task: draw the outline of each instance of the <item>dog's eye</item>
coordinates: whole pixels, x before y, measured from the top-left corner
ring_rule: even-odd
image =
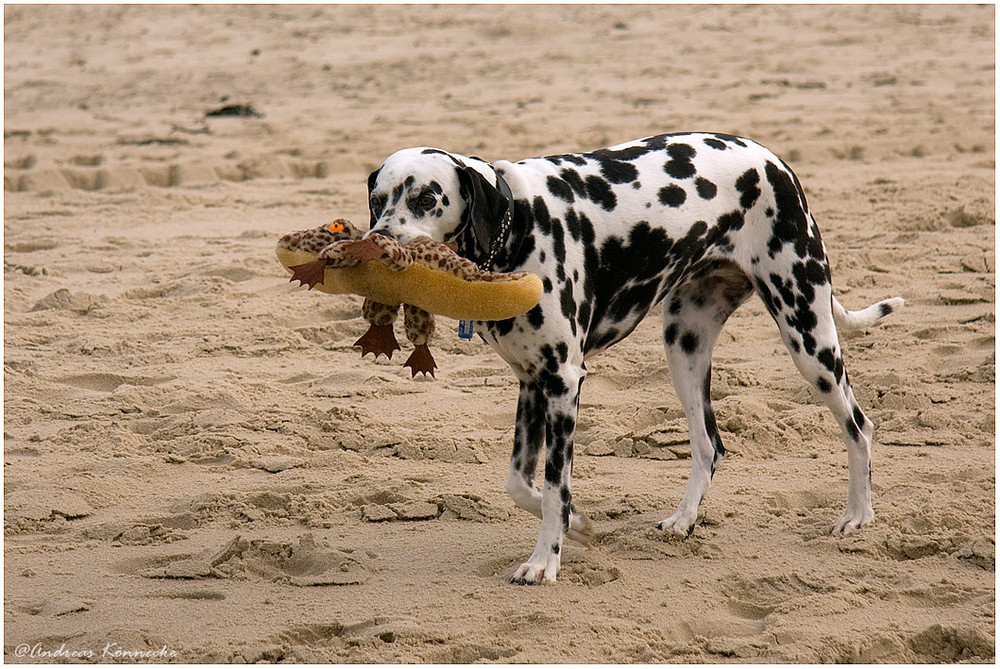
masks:
[[[420,196],[417,200],[418,205],[423,208],[428,209],[436,205],[438,199],[433,195],[429,193],[425,193]]]

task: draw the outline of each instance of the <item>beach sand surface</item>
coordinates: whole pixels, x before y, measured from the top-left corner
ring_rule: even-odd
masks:
[[[18,6],[4,7],[4,661],[162,659],[179,662],[712,662],[992,662],[995,652],[995,301],[994,6]],[[592,549],[567,542],[557,584],[518,588],[507,581],[535,544],[538,520],[513,506],[504,489],[518,385],[502,360],[482,342],[459,340],[454,320],[438,319],[436,379],[411,379],[401,360],[362,359],[352,344],[365,330],[359,298],[308,292],[289,283],[272,250],[279,235],[344,217],[366,227],[366,178],[390,152],[427,144],[493,160],[590,150],[662,132],[706,130],[750,136],[786,159],[802,182],[829,251],[836,295],[851,310],[897,294],[908,304],[877,327],[841,338],[858,401],[876,424],[873,473],[875,522],[847,538],[829,536],[846,498],[847,460],[838,425],[794,368],[762,303],[752,299],[731,318],[716,349],[712,395],[727,453],[691,538],[672,543],[650,531],[677,505],[691,466],[684,418],[666,368],[655,309],[629,338],[588,364],[576,441],[573,501],[596,525]],[[239,104],[250,116],[208,114]]]

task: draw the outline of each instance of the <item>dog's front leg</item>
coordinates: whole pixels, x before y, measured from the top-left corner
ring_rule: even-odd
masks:
[[[529,559],[515,571],[512,581],[518,583],[554,583],[560,567],[563,538],[570,527],[572,508],[570,491],[574,435],[580,390],[585,374],[582,366],[564,365],[555,372],[546,371],[530,384],[533,388],[534,410],[544,416],[546,450],[545,477],[541,498],[541,525],[535,549]]]
[[[509,473],[507,481],[507,490],[516,505],[542,519],[543,495],[533,482],[538,458],[545,440],[546,430],[546,403],[544,390],[538,385],[528,382],[521,382],[517,413],[514,448],[511,456]],[[589,518],[571,505],[569,530],[565,532],[565,537],[590,547],[592,528]]]

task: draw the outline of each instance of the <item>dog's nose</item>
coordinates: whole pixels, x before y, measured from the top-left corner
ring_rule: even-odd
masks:
[[[368,232],[365,236],[376,233],[386,237],[395,239],[401,243],[408,243],[414,234],[407,222],[391,214],[388,216],[384,215]]]

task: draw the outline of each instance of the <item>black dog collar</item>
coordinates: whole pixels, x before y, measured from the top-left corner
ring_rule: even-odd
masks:
[[[497,254],[501,248],[505,245],[509,237],[512,220],[512,211],[513,199],[512,192],[509,186],[498,171],[494,168],[497,181],[496,186],[499,191],[507,200],[507,207],[499,230],[496,236],[491,243],[488,257],[478,266],[484,271],[491,271]]]

